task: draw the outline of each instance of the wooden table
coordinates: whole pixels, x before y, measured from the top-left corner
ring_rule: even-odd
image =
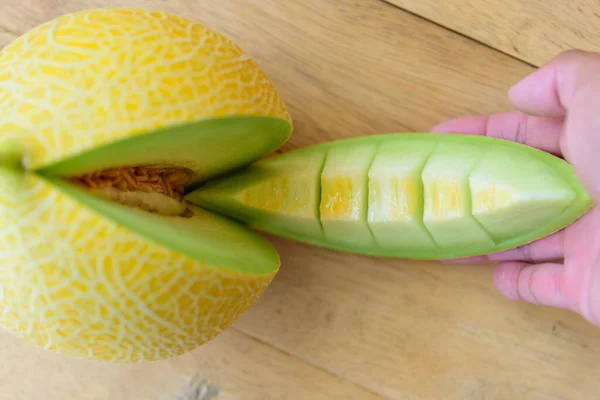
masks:
[[[433,263],[382,260],[341,254],[272,238],[283,258],[282,270],[261,300],[231,329],[202,348],[173,360],[143,365],[113,366],[69,359],[36,349],[4,333],[0,337],[0,400],[29,399],[137,399],[152,400],[212,398],[217,399],[594,399],[600,397],[600,331],[572,313],[509,302],[498,294],[492,284],[492,265],[450,266]],[[391,0],[392,4],[379,0],[307,0],[301,1],[273,0],[5,0],[0,7],[0,46],[45,20],[83,8],[126,5],[168,10],[199,20],[233,38],[257,59],[279,87],[292,113],[297,128],[288,148],[341,138],[395,131],[422,131],[445,119],[466,114],[508,110],[507,88],[562,49],[576,47],[600,51],[600,7],[596,0],[577,0],[554,5],[532,0]],[[195,378],[219,389],[219,396],[182,397]]]

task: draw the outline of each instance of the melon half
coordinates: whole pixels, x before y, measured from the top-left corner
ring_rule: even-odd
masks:
[[[275,87],[256,63],[226,37],[195,22],[172,14],[134,9],[98,9],[75,13],[47,22],[14,41],[0,52],[0,193],[0,326],[20,337],[46,349],[76,357],[119,362],[136,362],[169,358],[195,348],[223,331],[257,300],[279,269],[279,256],[264,238],[232,221],[185,203],[183,196],[194,185],[254,161],[276,150],[288,139],[292,129],[290,117]]]

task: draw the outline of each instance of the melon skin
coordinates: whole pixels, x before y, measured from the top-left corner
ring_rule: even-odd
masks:
[[[174,14],[143,9],[109,8],[82,11],[62,16],[38,26],[0,50],[0,103],[2,107],[0,123],[0,140],[10,137],[21,142],[27,148],[26,161],[29,170],[41,170],[70,158],[118,141],[178,125],[223,117],[256,116],[280,118],[292,123],[285,104],[273,84],[255,60],[227,37],[199,23]],[[128,160],[120,159],[116,166],[126,165]]]
[[[0,258],[0,319],[3,329],[41,348],[71,357],[116,363],[135,363],[167,359],[191,351],[210,340],[226,329],[255,302],[266,289],[278,270],[279,262],[277,255],[266,247],[265,254],[255,253],[251,260],[259,263],[256,273],[229,269],[222,264],[211,264],[163,245],[147,234],[137,233],[120,220],[108,217],[97,208],[85,203],[85,198],[69,192],[73,190],[63,183],[30,175],[21,177],[18,191],[14,191],[4,178],[11,173],[0,169],[0,219],[14,229],[2,231]],[[224,251],[240,251],[232,242],[248,234],[244,228],[231,226],[224,220],[198,212],[199,225],[204,218],[226,232],[222,237]],[[135,213],[122,207],[95,200],[96,204],[119,209],[123,213]],[[137,218],[158,218],[140,212]],[[251,239],[242,242],[248,246],[258,246]],[[155,222],[154,229],[161,229],[161,225]]]
[[[279,268],[280,259],[268,241],[241,225],[197,208],[191,218],[159,218],[81,193],[65,183],[64,178],[101,168],[159,164],[190,168],[197,174],[195,184],[256,160],[272,152],[288,139],[292,129],[290,114],[275,87],[255,61],[230,39],[194,21],[168,13],[125,8],[88,10],[66,15],[38,26],[0,51],[0,263],[0,327],[27,341],[50,351],[78,358],[125,363],[161,360],[191,351],[217,336],[243,314],[267,288]]]
[[[186,196],[190,202],[238,220],[253,228],[298,241],[345,252],[383,257],[431,260],[481,255],[517,247],[544,237],[565,227],[583,216],[593,205],[591,197],[582,186],[571,165],[552,155],[524,145],[495,138],[461,134],[390,133],[324,143],[275,156],[267,162],[280,166],[278,171],[272,167],[268,175],[259,174],[264,162],[260,161],[234,174],[210,182]],[[264,208],[258,213],[255,204],[260,204],[256,197],[252,204],[244,203],[243,194],[251,187],[267,187],[270,180],[293,180],[295,170],[286,166],[290,159],[297,165],[302,157],[313,157],[317,153],[323,162],[307,163],[302,173],[311,177],[310,186],[315,188],[311,198],[316,210],[312,213],[304,213],[302,225],[294,221],[298,216],[272,209],[267,219]],[[331,197],[330,183],[336,179],[347,183],[337,187],[339,198],[354,200],[354,207],[339,207],[337,218],[347,224],[341,229],[310,233],[294,227],[320,223],[325,229],[331,216],[322,214],[317,207]],[[328,164],[329,154],[335,154],[335,161]],[[269,193],[264,191],[263,198],[269,198]]]

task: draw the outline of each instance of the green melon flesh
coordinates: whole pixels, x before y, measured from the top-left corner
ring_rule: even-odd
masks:
[[[219,119],[211,119],[142,134],[80,154],[45,167],[35,172],[49,183],[85,206],[141,236],[200,261],[221,268],[247,273],[260,274],[274,272],[279,266],[279,257],[275,250],[263,237],[232,220],[216,215],[187,203],[188,213],[182,216],[162,215],[109,201],[87,190],[75,186],[65,179],[95,170],[128,166],[161,165],[189,168],[196,174],[194,184],[246,165],[271,153],[287,140],[291,132],[291,125],[285,120],[263,117],[231,117]]]
[[[180,166],[194,171],[196,175],[192,183],[193,185],[249,164],[274,151],[287,141],[291,133],[291,125],[283,119],[255,116],[228,117],[202,120],[138,135],[103,146],[99,148],[75,155],[43,168],[38,171],[44,175],[61,176],[72,176],[108,168],[157,164]]]
[[[187,201],[245,222],[261,230],[276,232],[284,236],[299,236],[318,238],[322,238],[323,234],[318,212],[319,206],[320,176],[325,158],[325,151],[320,149],[315,150],[309,149],[294,152],[285,157],[272,157],[262,160],[247,168],[241,170],[232,175],[208,183],[187,196]]]
[[[369,202],[368,219],[371,230],[378,245],[384,248],[415,252],[421,251],[428,252],[436,247],[435,243],[423,222],[423,185],[421,177],[423,169],[436,144],[435,142],[414,139],[390,141],[382,144],[369,172]]]
[[[520,144],[487,137],[456,134],[401,134],[378,135],[325,143],[278,155],[270,159],[268,171],[260,162],[239,173],[235,173],[188,194],[189,201],[267,232],[311,244],[347,252],[377,256],[419,259],[442,259],[490,253],[508,249],[542,238],[572,223],[592,207],[593,202],[577,178],[572,167],[563,160],[549,154]],[[279,180],[309,188],[312,210],[299,217],[290,210],[295,192],[278,191],[277,201],[268,198],[269,187]],[[240,194],[258,191],[262,194],[250,201]],[[287,206],[278,209],[267,206],[273,202]],[[316,229],[320,222],[324,231]]]

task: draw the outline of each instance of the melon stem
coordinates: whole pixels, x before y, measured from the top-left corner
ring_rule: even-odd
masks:
[[[0,168],[12,170],[18,172],[23,172],[26,170],[25,163],[25,158],[19,154],[9,153],[0,154]]]

